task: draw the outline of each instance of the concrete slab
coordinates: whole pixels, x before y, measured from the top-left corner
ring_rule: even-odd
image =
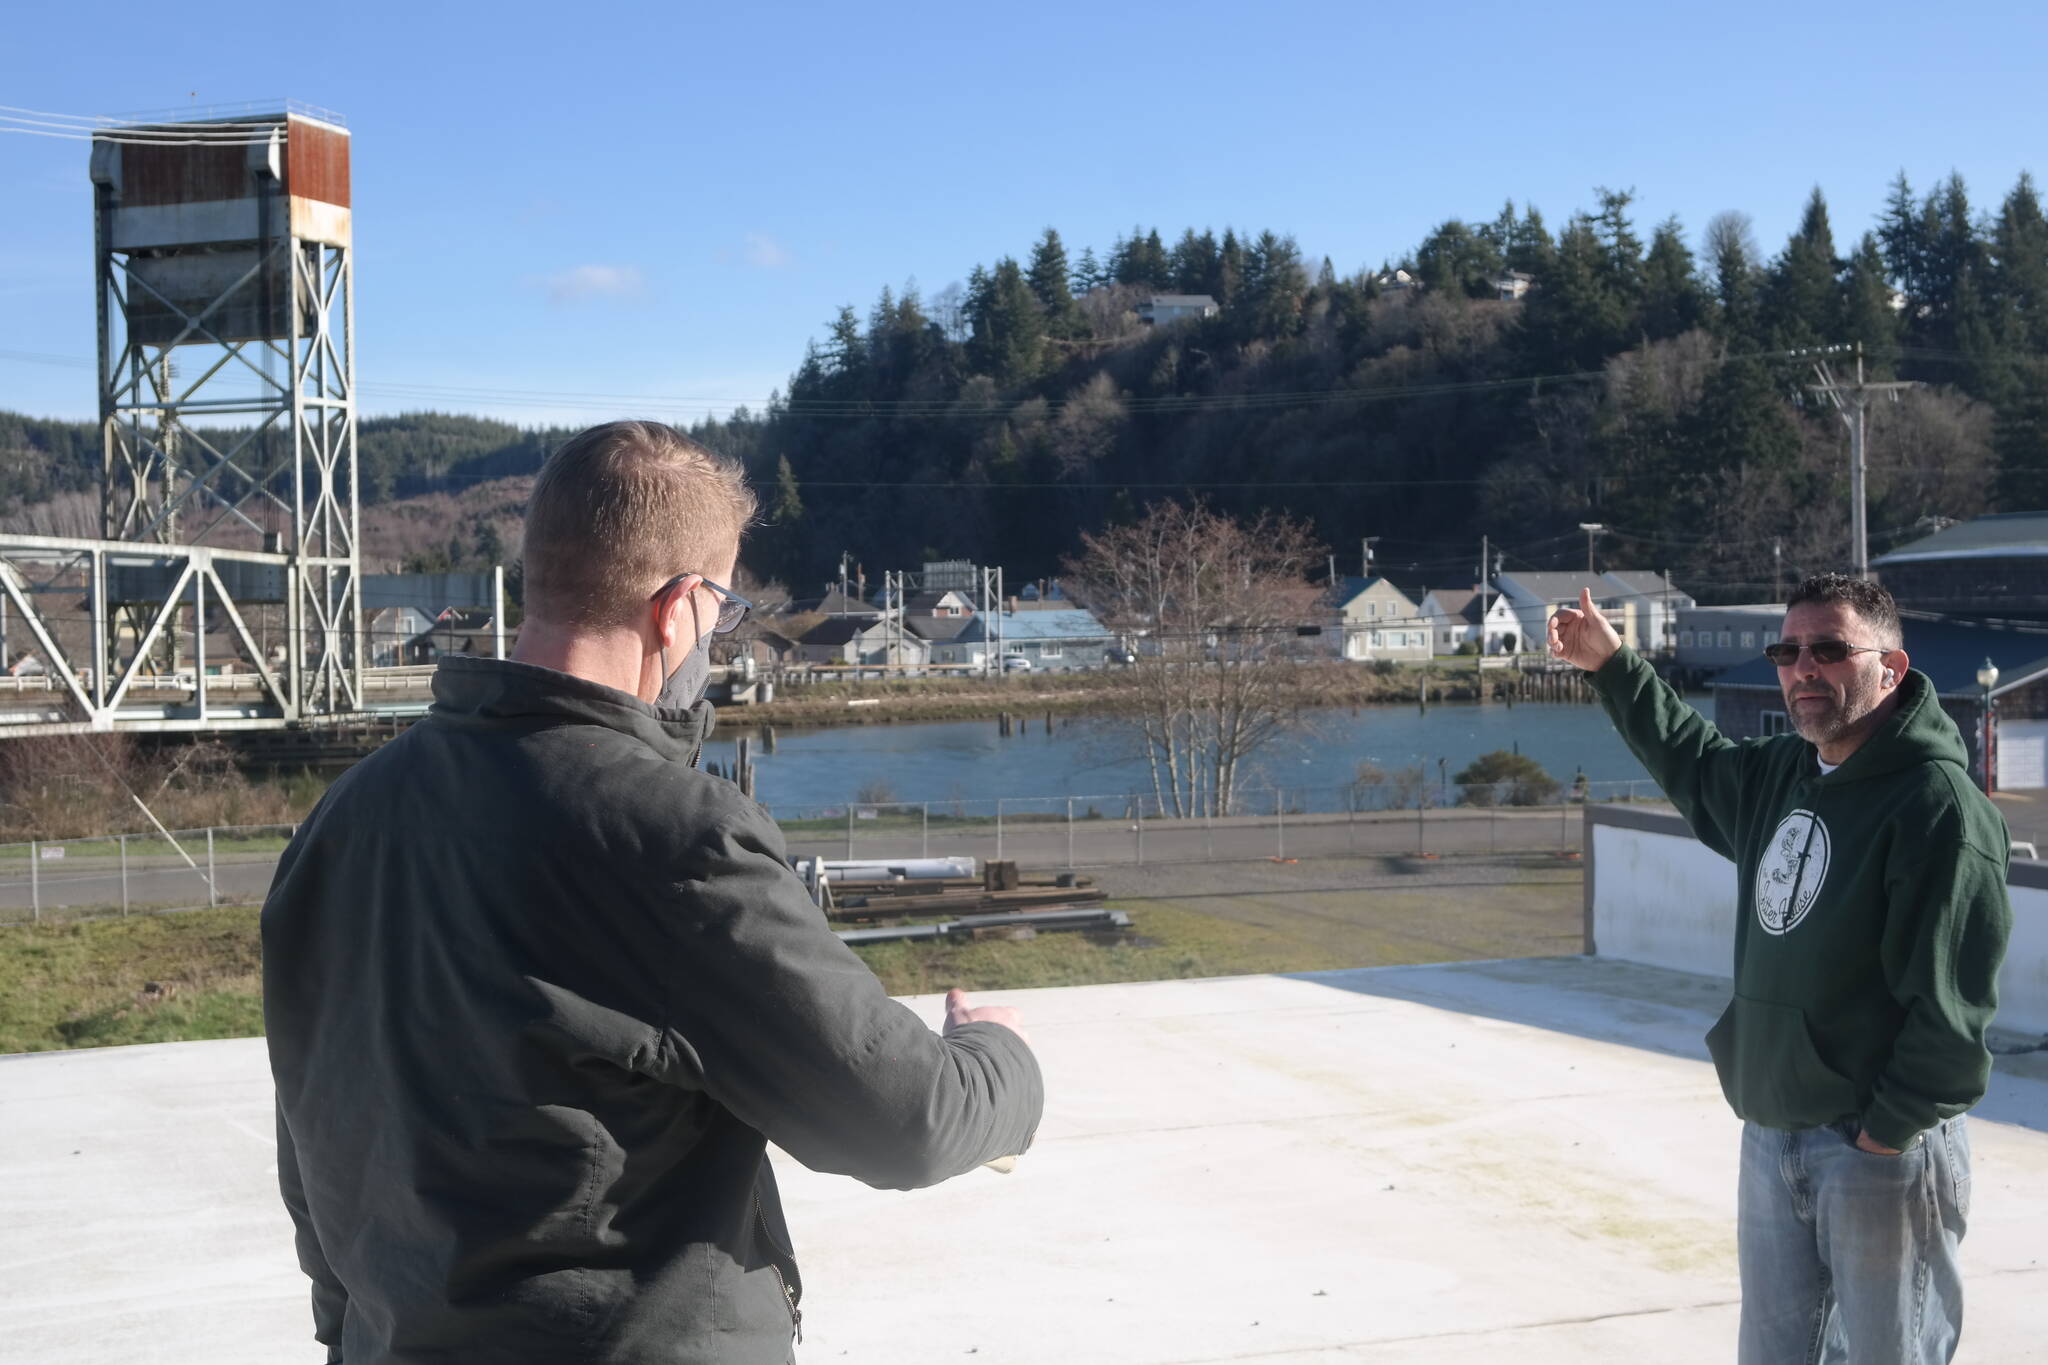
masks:
[[[1731,1360],[1736,1306],[1733,1224],[1736,1134],[1699,1041],[1723,995],[1718,982],[1622,964],[1570,958],[1015,992],[1048,1070],[1049,1113],[1036,1148],[1009,1177],[983,1171],[931,1191],[890,1195],[779,1163],[807,1287],[805,1360],[1063,1365],[1116,1361],[1176,1365],[1250,1359],[1297,1364]],[[0,1058],[0,1360],[70,1365],[111,1360],[221,1364],[318,1359],[274,1184],[269,1087],[260,1040]],[[1960,1361],[2048,1361],[2039,1305],[2048,1293],[2048,1076],[2037,1055],[2003,1063],[1974,1124],[1977,1192],[1966,1256],[1971,1305]],[[911,1002],[936,1021],[937,1000]]]

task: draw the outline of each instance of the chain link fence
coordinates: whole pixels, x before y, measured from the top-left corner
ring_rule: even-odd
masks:
[[[884,860],[948,856],[1014,860],[1032,868],[1080,869],[1142,864],[1377,856],[1424,857],[1575,852],[1580,848],[1582,812],[1586,804],[1662,800],[1650,781],[1547,785],[1422,783],[1409,779],[1340,786],[1265,787],[1239,793],[1229,814],[1185,813],[1151,793],[841,803],[771,808],[793,858]],[[293,826],[271,825],[125,835],[0,845],[0,926],[260,903]]]
[[[0,845],[0,925],[118,916],[260,902],[267,889],[278,858],[294,831],[294,825],[269,825],[142,833]]]

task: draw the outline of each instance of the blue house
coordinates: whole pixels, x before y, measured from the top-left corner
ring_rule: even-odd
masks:
[[[958,662],[982,662],[992,645],[999,640],[1002,656],[1026,659],[1033,671],[1066,671],[1105,668],[1118,644],[1115,634],[1084,608],[1040,608],[1020,611],[1004,610],[998,616],[976,615],[951,643],[960,655]]]

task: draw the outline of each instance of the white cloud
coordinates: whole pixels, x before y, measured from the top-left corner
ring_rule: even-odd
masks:
[[[745,234],[743,257],[747,264],[761,269],[776,269],[792,264],[793,257],[787,248],[766,233],[750,232]]]
[[[551,301],[558,303],[573,303],[593,298],[630,298],[640,296],[646,290],[646,278],[638,267],[594,264],[576,266],[547,278],[545,282]]]

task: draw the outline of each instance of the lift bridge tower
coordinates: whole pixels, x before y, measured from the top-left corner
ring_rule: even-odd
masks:
[[[8,732],[269,728],[348,716],[362,709],[363,636],[360,603],[349,132],[334,115],[292,107],[197,120],[110,125],[95,132],[92,145],[102,485],[100,540],[0,535],[0,588],[31,637],[13,641],[43,654],[58,697],[52,711]]]

